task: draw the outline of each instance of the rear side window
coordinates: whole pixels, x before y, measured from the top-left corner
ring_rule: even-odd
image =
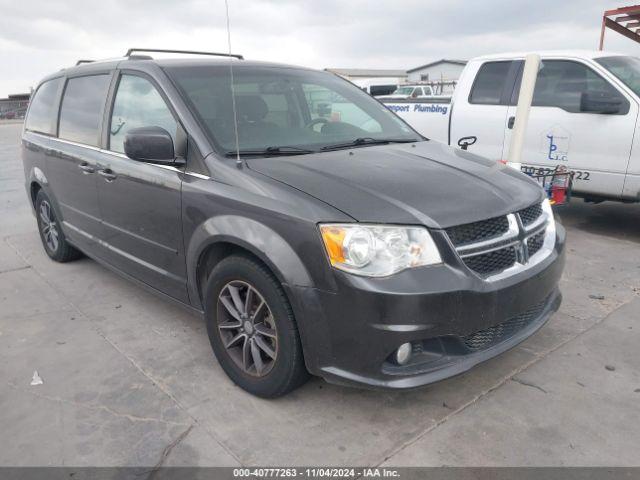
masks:
[[[469,103],[475,104],[494,105],[500,105],[502,96],[503,90],[507,81],[509,71],[512,62],[508,61],[504,62],[488,62],[482,65],[478,72],[469,97]]]
[[[110,75],[104,74],[71,78],[67,82],[61,106],[59,129],[59,137],[68,140],[88,145],[97,146],[99,142],[99,133],[102,120],[102,115],[110,80]]]
[[[44,83],[39,87],[32,100],[25,127],[28,130],[45,134],[52,135],[55,133],[55,103],[58,91],[62,78],[58,78]]]

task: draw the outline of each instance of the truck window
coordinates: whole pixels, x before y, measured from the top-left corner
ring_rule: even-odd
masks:
[[[488,62],[483,64],[479,70],[470,93],[469,99],[469,103],[475,104],[494,105],[500,105],[503,90],[507,82],[508,74],[512,61],[502,61],[500,62]]]
[[[614,56],[610,57],[597,58],[595,61],[607,69],[628,87],[637,95],[640,96],[640,59],[636,57],[626,56]]]
[[[627,104],[628,112],[628,102],[609,82],[586,65],[578,62],[566,60],[547,60],[542,62],[540,70],[537,77],[532,104],[534,106],[556,107],[572,113],[581,113],[581,100],[584,93],[605,94],[619,98],[623,104]],[[521,78],[518,78],[512,99],[513,104],[517,103]],[[626,113],[624,107],[620,113]]]
[[[110,75],[102,74],[70,78],[67,82],[61,106],[59,125],[59,138],[98,147],[100,127],[102,122],[102,114],[110,81]]]
[[[58,91],[62,78],[58,78],[43,83],[37,90],[31,103],[25,127],[28,130],[49,135],[55,134],[55,103]]]
[[[396,90],[397,85],[372,85],[370,88],[370,94],[373,96],[380,96],[387,95],[391,94],[394,90]]]
[[[124,153],[124,139],[128,131],[133,128],[156,126],[164,128],[172,137],[175,143],[177,128],[177,123],[162,97],[151,83],[144,78],[138,76],[124,74],[120,79],[111,117],[110,124],[109,149],[116,152]]]

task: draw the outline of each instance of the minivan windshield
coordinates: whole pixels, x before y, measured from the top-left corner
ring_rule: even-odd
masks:
[[[637,95],[640,96],[640,58],[629,56],[612,56],[608,57],[596,58],[595,61],[611,72],[615,76],[628,87]]]
[[[329,73],[309,70],[282,67],[242,66],[234,66],[233,74],[239,150],[243,155],[288,155],[382,143],[419,141],[423,138],[386,108],[356,86]],[[199,65],[195,66],[169,66],[164,69],[174,81],[208,132],[214,143],[226,154],[231,155],[236,151],[231,79],[229,65]]]

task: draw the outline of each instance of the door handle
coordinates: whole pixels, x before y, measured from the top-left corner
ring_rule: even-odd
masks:
[[[102,169],[98,171],[98,174],[105,178],[106,181],[110,182],[116,179],[118,177],[117,176],[111,169],[107,168],[106,169]]]
[[[467,137],[463,137],[458,140],[458,146],[463,150],[467,150],[469,146],[475,144],[477,140],[477,136],[465,136]]]
[[[507,126],[509,130],[510,129],[513,129],[515,122],[515,116],[510,116],[512,117],[509,117]]]
[[[78,166],[83,172],[85,174],[91,174],[95,172],[95,168],[91,165],[86,162],[84,162],[78,165]]]

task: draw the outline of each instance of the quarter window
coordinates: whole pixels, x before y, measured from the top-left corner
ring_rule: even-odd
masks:
[[[469,99],[469,103],[475,104],[496,105],[500,105],[503,91],[508,77],[508,73],[512,62],[487,62],[482,65],[478,72],[471,91]]]
[[[134,128],[155,126],[163,128],[172,136],[175,145],[177,127],[177,123],[162,97],[150,81],[138,76],[125,74],[121,76],[114,104],[110,124],[110,136],[109,149],[115,152],[124,153],[124,140],[128,131]]]
[[[60,138],[92,146],[99,146],[100,127],[102,122],[102,114],[110,79],[109,75],[104,74],[70,78],[67,82],[60,112],[59,134]]]
[[[55,134],[55,105],[57,94],[62,78],[58,78],[44,83],[39,87],[33,98],[26,122],[25,128],[31,131],[51,135]]]

